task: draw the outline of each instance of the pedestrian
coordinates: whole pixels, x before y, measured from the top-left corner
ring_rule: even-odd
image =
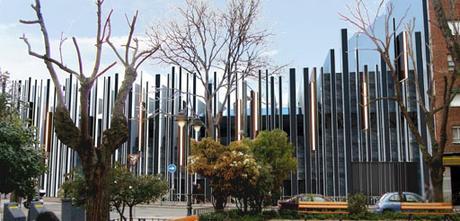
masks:
[[[425,194],[426,198],[425,196],[427,202],[431,202],[432,198],[432,189],[429,184],[425,184]]]
[[[36,221],[59,221],[59,220],[55,214],[53,212],[49,211],[46,211],[41,213],[37,216]]]
[[[197,183],[196,186],[196,199],[198,204],[203,203],[204,203],[204,197],[203,198],[200,196],[204,196],[204,192],[203,191],[201,186],[200,183]]]

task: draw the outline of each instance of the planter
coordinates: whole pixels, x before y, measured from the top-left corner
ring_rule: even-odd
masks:
[[[22,210],[18,205],[17,203],[13,202],[9,203],[5,203],[3,209],[4,207],[3,216],[3,220],[6,221],[26,221],[26,217]]]
[[[67,198],[65,198],[60,201],[62,201],[61,212],[61,220],[64,221],[84,221],[86,220],[85,213],[85,208],[73,205],[72,200]]]

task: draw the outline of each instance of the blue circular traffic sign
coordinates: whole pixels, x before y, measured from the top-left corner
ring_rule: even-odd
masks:
[[[174,173],[176,170],[176,165],[174,164],[169,164],[167,168],[168,172],[170,173]]]

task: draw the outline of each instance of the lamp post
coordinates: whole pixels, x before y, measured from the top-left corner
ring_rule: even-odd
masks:
[[[179,128],[180,126],[179,139],[180,137],[179,146],[180,155],[179,156],[180,164],[182,167],[183,158],[182,156],[184,148],[183,147],[184,143],[185,135],[188,135],[190,123],[188,122],[192,121],[192,126],[195,132],[195,139],[198,140],[198,134],[201,129],[202,125],[201,119],[197,118],[192,118],[188,117],[185,113],[181,112],[176,117],[176,123],[177,121]],[[188,216],[192,215],[192,177],[188,170],[186,165],[186,177],[187,183],[186,181],[187,187],[187,214]],[[191,152],[190,143],[190,139],[187,139],[187,159]],[[183,127],[187,128],[187,133],[183,134]],[[180,179],[179,184],[181,181]]]
[[[202,125],[202,121],[198,118],[195,118],[193,121],[192,125],[195,132],[195,141],[198,141],[199,137],[199,133],[203,124]]]
[[[195,132],[195,141],[198,142],[199,140],[199,133],[203,125],[203,123],[199,118],[195,118],[193,121],[192,126]],[[192,179],[193,177],[194,182],[193,182],[195,186],[197,182],[197,177],[196,173],[194,173]]]

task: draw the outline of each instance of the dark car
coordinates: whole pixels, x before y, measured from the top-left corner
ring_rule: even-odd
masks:
[[[328,199],[321,195],[311,194],[300,194],[287,199],[278,201],[278,206],[280,210],[288,209],[291,210],[297,210],[299,201],[319,202],[324,202],[329,201]]]
[[[375,206],[375,212],[379,213],[388,212],[400,212],[401,208],[401,202],[423,202],[425,201],[422,196],[419,195],[415,193],[409,192],[401,192],[403,193],[395,192],[384,193]]]

